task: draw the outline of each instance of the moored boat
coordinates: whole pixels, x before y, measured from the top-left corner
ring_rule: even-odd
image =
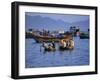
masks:
[[[38,35],[34,33],[32,33],[32,35],[33,39],[37,42],[50,42],[55,41],[53,42],[58,42],[62,39],[73,39],[71,35],[63,35],[62,37],[58,37],[48,36]]]
[[[89,34],[81,33],[80,35],[80,39],[89,39]]]

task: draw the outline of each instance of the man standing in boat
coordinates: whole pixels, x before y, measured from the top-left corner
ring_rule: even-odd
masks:
[[[53,40],[52,45],[52,46],[55,50],[55,44]]]

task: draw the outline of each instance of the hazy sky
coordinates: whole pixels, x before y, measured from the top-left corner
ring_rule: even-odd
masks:
[[[76,14],[78,15],[70,14],[58,14],[44,13],[39,13],[29,12],[24,13],[27,15],[33,16],[37,16],[38,15],[44,17],[49,17],[55,20],[62,20],[69,23],[77,22],[82,21],[89,20],[89,15],[80,15]]]

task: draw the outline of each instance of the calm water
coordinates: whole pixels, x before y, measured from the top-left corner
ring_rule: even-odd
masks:
[[[78,37],[74,37],[75,45],[74,49],[71,51],[70,50],[62,51],[57,50],[54,52],[44,52],[43,47],[41,50],[40,47],[41,43],[34,43],[36,42],[32,39],[26,39],[25,42],[26,40],[25,53],[25,67],[27,68],[42,67],[49,67],[64,66],[74,66],[85,65],[89,65],[89,39],[79,39]],[[58,48],[57,44],[58,45],[57,43],[56,43],[56,48]]]

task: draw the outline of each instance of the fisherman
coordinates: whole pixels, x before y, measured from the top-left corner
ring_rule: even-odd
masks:
[[[66,41],[63,41],[63,47],[66,48]]]
[[[62,39],[60,42],[60,47],[66,48],[66,41]]]
[[[71,47],[74,47],[74,41],[72,40],[70,40],[71,44]]]
[[[52,47],[55,48],[55,44],[53,40],[52,45]]]
[[[63,40],[60,40],[59,45],[60,43],[60,47],[63,47]]]
[[[53,50],[53,48],[51,44],[48,45],[49,49],[48,47],[49,50]]]
[[[70,40],[66,40],[66,47],[69,48],[70,44]]]
[[[49,47],[47,43],[43,42],[43,47],[47,49],[49,48]]]
[[[67,47],[71,49],[74,47],[74,42],[71,38],[68,42],[68,46]]]

